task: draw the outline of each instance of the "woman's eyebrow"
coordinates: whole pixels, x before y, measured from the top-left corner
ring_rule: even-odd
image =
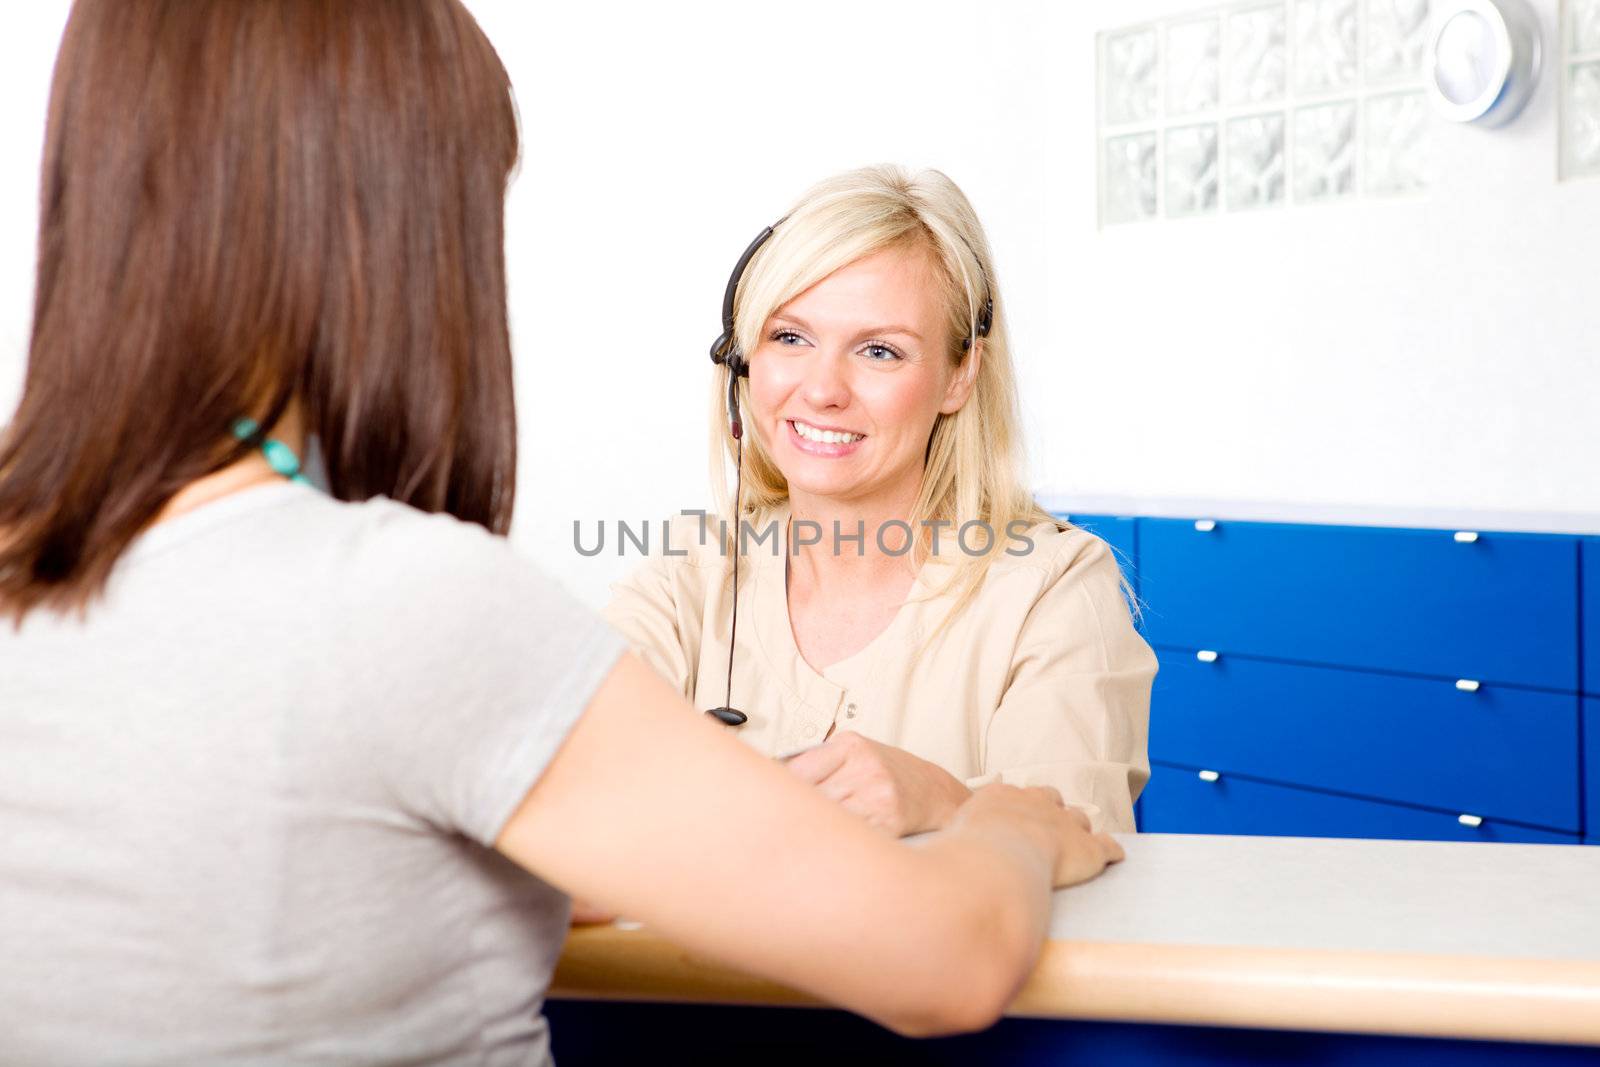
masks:
[[[891,334],[901,334],[919,342],[923,340],[921,334],[907,326],[890,324],[870,327],[856,331],[856,339]],[[772,317],[773,324],[785,324],[813,333],[811,326],[803,320],[789,314],[779,314]]]
[[[893,334],[901,334],[919,342],[923,339],[918,332],[906,326],[898,325],[884,325],[874,327],[861,331],[859,335],[863,337]]]

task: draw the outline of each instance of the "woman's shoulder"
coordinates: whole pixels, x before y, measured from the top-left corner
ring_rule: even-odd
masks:
[[[1047,584],[1065,578],[1083,578],[1092,576],[1120,578],[1120,568],[1114,552],[1104,540],[1081,528],[1053,520],[1035,522],[1024,527],[1025,519],[1010,525],[1003,547],[989,566],[990,579],[1014,575],[1028,575],[1043,579]]]
[[[630,528],[625,537],[621,528],[617,527],[616,552],[634,557],[633,574],[650,573],[682,584],[703,585],[717,579],[731,568],[733,531],[729,522],[716,514],[704,511],[686,511],[670,519]],[[782,551],[784,538],[781,518],[767,514],[746,516],[741,535],[745,565],[752,566],[761,558],[776,558]]]
[[[636,529],[625,541],[617,529],[616,551],[633,557],[623,577],[611,585],[612,598],[604,614],[619,627],[632,615],[644,610],[686,610],[702,604],[728,573],[731,562],[722,519],[712,513],[692,511]]]
[[[433,573],[452,573],[476,561],[499,560],[515,554],[507,537],[495,535],[479,524],[463,521],[450,514],[429,512],[383,497],[376,497],[356,503],[323,498],[319,511],[333,538],[332,546],[349,555],[351,564],[376,570],[399,569],[417,579]]]
[[[986,566],[977,586],[964,596],[959,572],[952,570],[950,583],[942,588],[946,595],[959,595],[960,611],[972,624],[1005,629],[1029,619],[1099,615],[1113,611],[1127,612],[1131,604],[1117,556],[1105,541],[1080,528],[1057,522],[1020,520],[1004,531],[1007,535]]]
[[[468,684],[453,676],[468,665],[482,679],[509,686],[511,678],[533,662],[534,650],[605,644],[610,638],[597,612],[582,602],[540,561],[502,535],[447,514],[425,512],[390,500],[375,499],[360,503],[326,503],[335,565],[327,570],[319,613],[328,637],[344,658],[377,672],[409,677],[450,674],[450,684]]]
[[[322,497],[304,503],[304,533],[315,539],[319,569],[325,577],[324,594],[355,616],[380,616],[398,611],[447,621],[479,607],[486,611],[510,601],[532,602],[565,611],[570,605],[558,582],[509,538],[447,513],[430,513],[380,496],[357,503]]]
[[[1137,604],[1114,551],[1104,540],[1083,529],[1066,524],[1043,520],[1013,527],[1010,543],[992,559],[974,592],[956,608],[961,633],[979,632],[984,639],[1003,640],[1041,642],[1052,648],[1070,648],[1074,635],[1095,635],[1131,655],[1146,655],[1133,627]]]

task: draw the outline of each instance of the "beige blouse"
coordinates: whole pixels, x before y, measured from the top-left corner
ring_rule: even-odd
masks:
[[[1089,814],[1097,830],[1133,831],[1133,802],[1149,777],[1147,742],[1150,691],[1157,659],[1134,628],[1113,555],[1105,543],[1087,532],[1041,524],[1028,531],[1034,547],[1027,555],[997,557],[976,597],[940,632],[955,595],[934,593],[950,566],[936,558],[925,564],[907,600],[883,632],[856,654],[817,673],[800,655],[791,629],[786,598],[787,513],[776,516],[781,536],[747,544],[739,576],[738,633],[733,665],[731,705],[750,717],[736,732],[766,755],[783,755],[821,742],[837,727],[894,746],[941,766],[973,788],[996,779],[1018,785],[1049,785]],[[606,616],[649,663],[701,710],[724,704],[732,598],[732,558],[719,550],[713,521],[701,545],[701,520],[690,517],[673,522],[666,553],[657,550],[630,579],[616,584]]]

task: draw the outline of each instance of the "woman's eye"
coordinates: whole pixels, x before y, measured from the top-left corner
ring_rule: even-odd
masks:
[[[778,330],[772,336],[772,340],[782,345],[795,345],[804,343],[804,339],[795,332],[787,330]]]
[[[879,362],[895,361],[901,358],[897,351],[885,345],[879,344],[870,344],[863,349],[864,354],[872,361]]]

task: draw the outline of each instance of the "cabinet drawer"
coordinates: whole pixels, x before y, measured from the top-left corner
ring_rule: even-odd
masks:
[[[1483,532],[1469,543],[1457,541],[1453,531],[1380,529],[1219,521],[1207,532],[1189,520],[1143,519],[1139,520],[1140,590],[1148,611],[1147,634],[1153,643],[1245,653],[1280,659],[1526,685],[1576,692],[1578,679],[1577,594],[1578,539],[1571,537]]]
[[[1196,769],[1161,763],[1152,765],[1152,777],[1141,798],[1143,820],[1139,828],[1145,832],[1480,841],[1579,844],[1577,835],[1538,830],[1486,819],[1476,828],[1463,826],[1453,813],[1435,812],[1269,784],[1222,773],[1215,781],[1202,780]]]
[[[1600,842],[1600,698],[1585,698],[1583,702],[1585,787],[1586,794],[1584,832],[1589,839]]]
[[[1454,682],[1260,661],[1224,654],[1213,662],[1200,662],[1194,653],[1164,649],[1152,699],[1150,747],[1152,758],[1234,772],[1276,781],[1579,832],[1580,828],[1578,696],[1486,685],[1473,692],[1459,690]]]
[[[1583,658],[1583,691],[1600,696],[1600,539],[1591,538],[1584,541],[1582,547],[1582,623],[1584,645]]]
[[[1136,581],[1137,541],[1137,520],[1130,517],[1073,513],[1058,513],[1058,516],[1078,527],[1101,538],[1112,548],[1125,577],[1133,585]]]

